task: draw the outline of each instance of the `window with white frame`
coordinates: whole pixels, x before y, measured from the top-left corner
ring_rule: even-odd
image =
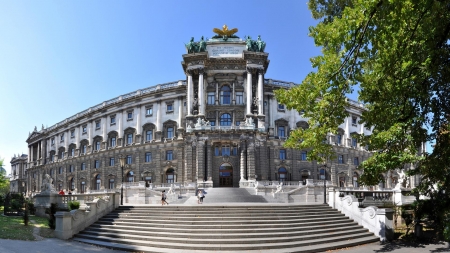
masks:
[[[87,133],[87,125],[83,125],[82,128],[82,132],[83,134]]]
[[[174,110],[173,106],[173,102],[170,102],[166,103],[166,112],[169,113],[173,112]]]
[[[115,187],[115,183],[114,185],[115,182],[113,178],[112,178],[110,179],[109,180],[109,189],[114,189]]]
[[[69,173],[75,172],[74,171],[74,166],[73,165],[69,165]]]
[[[147,130],[146,133],[146,137],[145,141],[149,142],[147,141],[152,141],[153,139],[153,131],[151,130]]]
[[[215,92],[208,92],[207,95],[207,104],[210,105],[214,105],[215,103]]]
[[[101,125],[101,121],[100,120],[96,120],[98,121],[95,121],[95,127],[97,130],[100,129]]]
[[[220,94],[220,104],[224,105],[228,105],[231,104],[231,90],[229,86],[225,85],[221,87]]]
[[[110,125],[115,125],[116,123],[116,116],[114,115],[112,116],[110,116]]]
[[[354,165],[358,166],[359,164],[359,158],[358,157],[354,157],[353,161]]]
[[[60,136],[60,141],[63,142],[64,140],[64,133],[61,133]]]
[[[127,111],[127,120],[132,120],[133,118],[133,111],[131,110],[132,111]]]
[[[232,119],[230,114],[226,113],[225,113],[220,116],[220,126],[231,126],[232,122]]]
[[[215,146],[214,149],[214,155],[216,156],[220,156],[220,148],[217,146]]]
[[[146,116],[152,116],[153,114],[153,107],[151,106],[147,106],[146,109]]]
[[[172,127],[168,127],[167,130],[167,138],[173,138],[174,136],[174,128]]]
[[[82,162],[84,163],[81,163],[80,170],[84,171],[85,169],[86,171],[86,163]]]
[[[278,137],[286,137],[286,135],[285,126],[278,126]]]
[[[97,151],[101,150],[100,149],[101,142],[100,141],[96,141],[95,144],[95,150]]]
[[[286,160],[286,150],[284,149],[280,149],[279,152],[279,159],[282,160]]]
[[[59,167],[58,174],[63,174],[63,167]]]
[[[357,126],[357,117],[356,116],[352,116],[352,126]]]
[[[222,156],[230,156],[230,146],[226,145],[222,146]]]
[[[355,148],[357,147],[357,138],[353,137],[352,136],[351,142],[352,140],[352,147]]]
[[[244,104],[244,96],[243,92],[236,92],[236,104],[240,105]]]
[[[285,110],[285,106],[282,104],[278,103],[278,110]]]
[[[109,166],[114,166],[115,164],[115,158],[114,157],[110,157],[109,164]]]
[[[151,162],[152,160],[152,156],[151,152],[146,152],[145,155],[145,162]]]
[[[100,161],[99,160],[95,160],[94,163],[94,168],[98,169],[99,167],[100,169]]]
[[[338,155],[338,164],[344,164],[344,156],[342,155]]]
[[[166,153],[166,160],[171,161],[169,160],[173,160],[173,151],[171,150],[167,150]]]
[[[126,160],[126,164],[132,164],[132,156],[131,155],[127,155]]]
[[[301,154],[300,160],[305,161],[307,160],[307,151],[302,151]]]
[[[101,186],[101,176],[99,173],[95,178],[95,190],[100,190]]]
[[[72,138],[76,137],[75,136],[75,130],[72,130],[70,131],[71,137]]]
[[[111,137],[110,140],[110,147],[115,147],[116,145],[116,137]]]
[[[129,145],[133,143],[133,134],[129,133],[131,134],[127,134],[127,145]]]

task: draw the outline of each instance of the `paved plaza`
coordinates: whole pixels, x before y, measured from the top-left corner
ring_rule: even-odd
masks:
[[[66,241],[53,238],[37,241],[25,241],[0,239],[0,253],[44,253],[53,252],[57,253],[61,252],[68,253],[93,253],[97,252],[106,253],[119,253],[123,252],[95,246],[68,240]],[[329,251],[328,252],[339,253],[337,252],[348,253],[376,253],[381,252],[404,253],[446,252],[450,252],[449,243],[435,244],[404,244],[401,242],[393,242],[382,245],[379,243],[375,243],[344,249]],[[180,253],[184,251],[176,250],[172,250],[168,249],[166,252]],[[266,251],[260,251],[262,252],[273,253],[278,252],[275,250],[270,250]]]

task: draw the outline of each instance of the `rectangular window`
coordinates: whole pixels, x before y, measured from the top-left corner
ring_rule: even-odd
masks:
[[[110,124],[112,125],[116,123],[116,119],[115,116],[112,116],[110,119]]]
[[[167,112],[173,112],[173,104],[167,104]]]
[[[230,146],[222,146],[222,156],[228,155],[229,157],[230,155]]]
[[[356,148],[357,146],[357,139],[356,138],[352,138],[352,147]]]
[[[112,137],[110,141],[110,145],[111,147],[115,147],[116,145],[116,138],[114,137]]]
[[[58,173],[59,174],[63,174],[63,169],[64,168],[60,167]]]
[[[232,150],[232,156],[237,156],[238,154],[238,148],[237,147],[233,147]]]
[[[96,121],[95,123],[95,127],[96,129],[100,129],[100,121]]]
[[[342,155],[338,155],[338,164],[343,164],[344,162],[344,156]]]
[[[280,150],[279,151],[279,159],[281,160],[285,160],[286,158],[286,150],[282,149]]]
[[[127,112],[127,118],[128,120],[133,119],[133,112]]]
[[[148,151],[145,155],[145,162],[151,162],[152,158],[152,154],[149,152]]]
[[[338,145],[342,145],[342,135],[338,134],[336,137],[336,144]]]
[[[213,126],[215,126],[215,121],[210,121],[210,125]]]
[[[100,149],[100,141],[97,141],[95,144],[95,150],[99,151]]]
[[[357,124],[357,117],[352,117],[352,126],[356,126]]]
[[[109,179],[109,189],[114,189],[115,187],[114,183],[114,179]]]
[[[359,164],[359,158],[358,157],[354,157],[354,165],[358,166]]]
[[[278,136],[281,137],[285,137],[285,127],[283,126],[279,126],[278,129]]]
[[[146,110],[146,116],[152,116],[153,114],[153,112],[152,107],[147,107]]]
[[[172,150],[168,150],[167,152],[166,150],[166,160],[173,160],[173,151]]]
[[[282,104],[278,104],[278,110],[285,110],[285,106]]]
[[[128,155],[126,160],[126,164],[132,164],[132,156],[130,155]]]
[[[216,146],[214,150],[215,150],[214,155],[216,156],[220,156],[220,150],[218,146]]]
[[[80,189],[81,187],[80,191],[81,189],[81,193],[84,193],[86,190],[86,186],[84,181],[80,183],[81,185]]]
[[[128,134],[127,137],[127,143],[128,145],[133,143],[133,134]]]
[[[60,141],[64,141],[64,134],[63,132],[60,136]]]
[[[236,126],[240,126],[240,121],[236,121],[235,124]]]
[[[94,164],[94,168],[100,168],[100,161],[99,160],[95,160]]]
[[[55,141],[53,137],[51,140],[51,145],[53,146],[55,143]]]
[[[115,164],[115,158],[113,157],[111,157],[109,162],[109,166],[114,166]]]
[[[71,130],[71,137],[75,137],[75,130]]]
[[[82,133],[86,133],[87,131],[87,125],[83,125],[85,126],[82,126]]]
[[[81,163],[81,169],[82,171],[86,169],[86,164],[85,163]]]
[[[301,154],[301,159],[302,161],[306,161],[307,159],[307,151],[302,151]]]
[[[244,99],[243,92],[236,92],[236,104],[240,105],[244,104]]]
[[[74,172],[74,166],[72,165],[69,166],[69,171],[70,173]]]
[[[210,105],[214,105],[215,103],[215,92],[208,92],[207,95],[207,104]]]
[[[86,144],[85,146],[84,144],[82,147],[82,154],[86,154],[87,148]]]
[[[146,141],[151,141],[153,136],[152,130],[148,130],[147,132],[146,130]]]
[[[173,127],[168,127],[167,130],[167,138],[173,138],[174,136],[174,131]]]

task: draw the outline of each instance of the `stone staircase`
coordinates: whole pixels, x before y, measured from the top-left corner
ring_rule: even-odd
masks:
[[[195,205],[143,206],[122,206],[105,216],[89,227],[75,236],[73,240],[125,251],[142,252],[287,252],[318,252],[375,242],[380,239],[337,211],[325,205],[260,204],[256,203],[248,203],[208,204],[207,200],[212,199],[223,201],[228,197],[209,198],[215,195],[210,192],[205,199],[205,203],[199,206],[195,200]]]

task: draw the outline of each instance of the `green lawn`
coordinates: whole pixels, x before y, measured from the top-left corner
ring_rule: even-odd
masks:
[[[35,240],[33,233],[33,228],[37,227],[41,228],[39,235],[43,237],[53,237],[53,230],[49,229],[47,224],[48,220],[44,218],[34,216],[30,216],[30,221],[32,220],[36,222],[34,224],[30,222],[28,226],[24,225],[22,217],[0,216],[0,238],[3,239],[26,240]],[[0,210],[4,210],[2,206]]]

